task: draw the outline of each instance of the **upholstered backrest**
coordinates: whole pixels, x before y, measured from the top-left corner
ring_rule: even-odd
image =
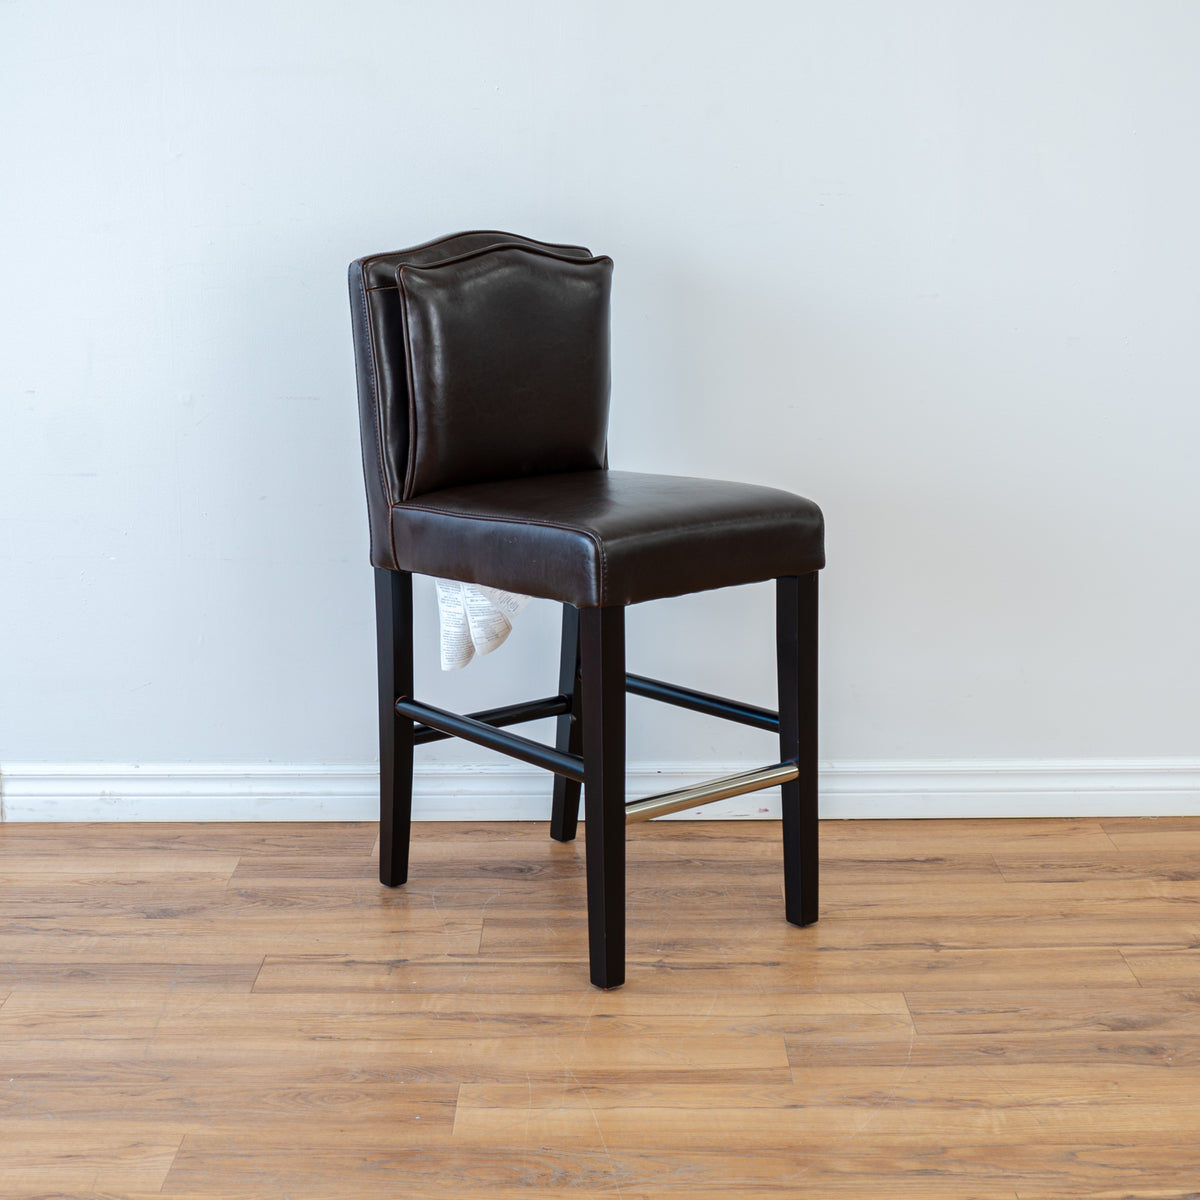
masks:
[[[611,260],[593,257],[584,247],[550,245],[506,233],[488,231],[459,234],[404,251],[362,258],[351,265],[350,282],[364,463],[371,528],[371,557],[376,566],[395,567],[389,526],[392,506],[438,488],[497,479],[603,466],[608,406],[608,304]]]

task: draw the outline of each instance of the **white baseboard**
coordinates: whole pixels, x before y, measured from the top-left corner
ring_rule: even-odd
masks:
[[[820,774],[821,816],[831,818],[1040,817],[1200,815],[1200,759],[985,760],[824,763]],[[179,764],[12,764],[0,767],[0,821],[182,821],[371,820],[377,817],[377,770],[373,765]],[[414,783],[414,817],[420,820],[547,820],[551,779],[540,770],[501,763],[418,765]],[[630,799],[749,769],[761,763],[632,764],[627,777]],[[778,818],[778,788],[679,813],[676,818]]]

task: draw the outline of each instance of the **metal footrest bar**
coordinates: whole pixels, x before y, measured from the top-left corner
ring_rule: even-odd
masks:
[[[626,823],[634,823],[723,799],[759,790],[798,778],[799,770],[796,762],[786,762],[730,776],[627,803],[625,807]]]
[[[579,782],[584,780],[583,757],[562,752],[520,735],[508,733],[474,718],[457,714],[406,698],[397,699],[395,707],[397,713],[420,722],[433,729],[489,748]]]
[[[570,711],[571,703],[568,697],[560,695],[467,714],[469,719],[494,727],[501,727],[564,714]],[[453,734],[421,724],[414,727],[414,744],[418,745],[450,738]]]
[[[630,693],[775,733],[779,731],[779,718],[777,712],[731,700],[724,697],[701,692],[642,676],[626,674],[626,691]]]

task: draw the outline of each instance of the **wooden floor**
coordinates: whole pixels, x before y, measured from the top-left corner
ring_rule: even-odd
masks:
[[[376,884],[374,825],[0,825],[0,1197],[455,1198],[722,1197],[1184,1198],[1200,1195],[1200,819],[824,823],[822,922],[802,931],[782,921],[777,823],[664,823],[630,828],[628,985],[608,994],[588,986],[581,845],[555,845],[543,824],[418,826],[410,885],[392,892]]]

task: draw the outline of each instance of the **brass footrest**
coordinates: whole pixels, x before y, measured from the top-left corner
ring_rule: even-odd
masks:
[[[625,804],[626,823],[634,823],[723,799],[751,792],[793,780],[799,776],[797,763],[787,762],[652,796]]]

